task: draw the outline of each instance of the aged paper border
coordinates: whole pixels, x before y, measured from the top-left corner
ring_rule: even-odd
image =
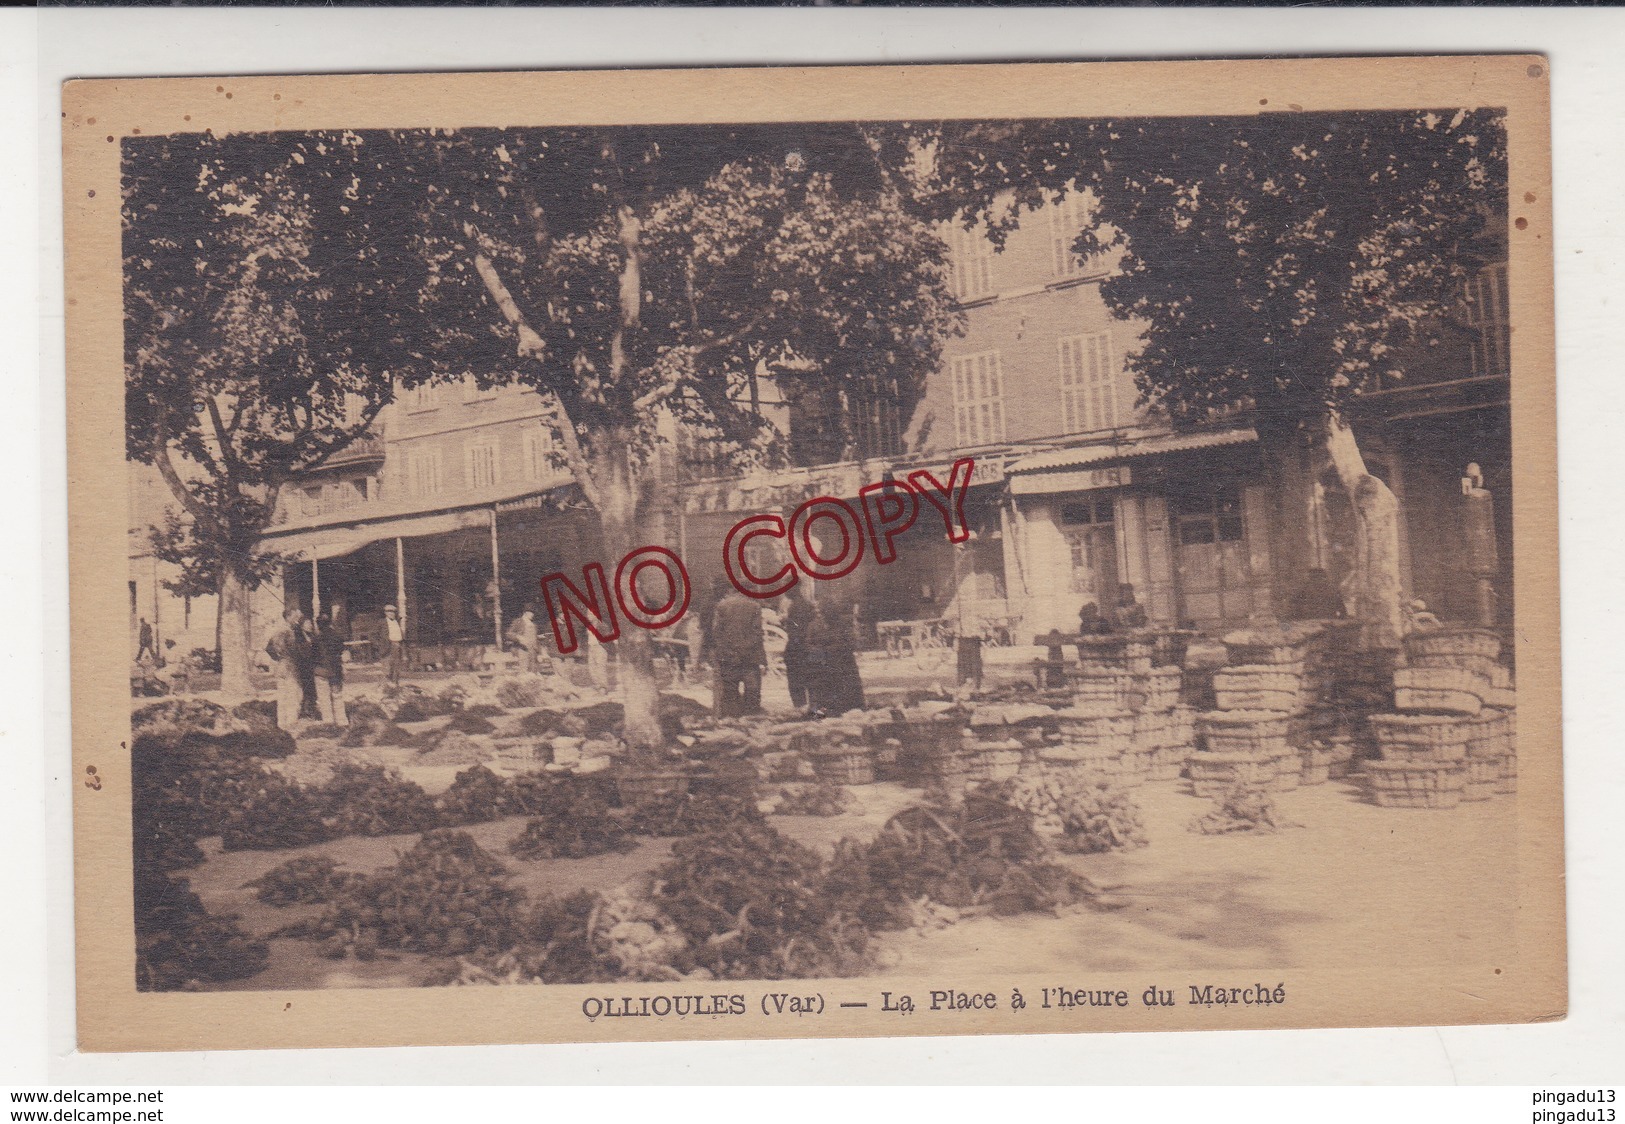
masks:
[[[1555,410],[1548,70],[1539,55],[1086,64],[1013,64],[119,80],[70,82],[63,91],[69,434],[74,776],[93,763],[104,780],[100,791],[75,787],[75,886],[79,1041],[88,1050],[298,1047],[1102,1031],[1407,1025],[1532,1021],[1562,1017],[1566,1007],[1558,636]],[[653,122],[1258,113],[1263,99],[1271,106],[1323,110],[1494,104],[1508,109],[1510,217],[1528,221],[1508,230],[1516,370],[1512,388],[1520,741],[1517,961],[1508,964],[1405,967],[1355,961],[1340,969],[1272,971],[1293,999],[1282,1007],[1122,1012],[918,1013],[903,1024],[833,1007],[817,1019],[585,1019],[579,1005],[588,995],[660,995],[660,985],[153,994],[135,992],[129,834],[128,704],[123,646],[106,646],[103,622],[121,619],[126,579],[117,139],[175,131]],[[825,993],[955,986],[1002,990],[1041,983],[1024,977],[718,985],[754,999],[772,989]],[[1166,972],[1170,982],[1253,985],[1255,972]],[[1148,973],[1094,973],[1079,965],[1090,986],[1144,989]]]

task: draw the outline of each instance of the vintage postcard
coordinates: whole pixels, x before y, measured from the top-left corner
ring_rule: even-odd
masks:
[[[79,1043],[99,1050],[1372,1026],[1557,1020],[1567,1010],[1558,656],[1548,64],[1538,55],[837,68],[85,80],[64,87]]]

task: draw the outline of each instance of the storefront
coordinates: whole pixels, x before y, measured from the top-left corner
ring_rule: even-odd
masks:
[[[1213,628],[1243,622],[1271,605],[1268,494],[1254,451],[1257,436],[1248,428],[1196,434],[1152,435],[1130,441],[1058,450],[1025,458],[1009,466],[1010,517],[1015,526],[1017,587],[1010,597],[1027,620],[1023,631],[1073,630],[1082,605],[1092,602],[1104,613],[1118,602],[1121,585],[1130,584],[1153,622]]]

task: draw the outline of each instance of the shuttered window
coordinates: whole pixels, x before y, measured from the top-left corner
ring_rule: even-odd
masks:
[[[1116,371],[1113,365],[1109,332],[1100,332],[1062,338],[1058,342],[1058,361],[1064,426],[1067,433],[1083,433],[1115,428],[1119,423]]]
[[[1001,443],[1005,440],[1002,374],[999,352],[991,351],[954,358],[951,363],[954,393],[957,444],[970,447]]]

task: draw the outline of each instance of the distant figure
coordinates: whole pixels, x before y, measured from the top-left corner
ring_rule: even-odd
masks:
[[[151,625],[145,618],[141,618],[139,626],[138,639],[138,652],[135,659],[138,664],[145,655],[149,655],[155,664],[158,658],[154,643],[154,633]]]
[[[815,607],[808,631],[807,648],[807,687],[811,709],[818,714],[839,714],[864,707],[864,695],[851,632],[849,615],[830,599],[823,599]]]
[[[761,672],[766,660],[761,605],[730,588],[712,610],[708,645],[714,670],[713,704],[716,717],[735,717],[757,713],[760,709]]]
[[[786,595],[786,605],[781,617],[781,623],[786,635],[786,642],[783,656],[789,692],[793,707],[803,711],[810,705],[807,678],[807,642],[814,612],[813,604],[803,593],[799,586],[792,586]]]
[[[534,606],[527,605],[522,614],[509,625],[506,634],[509,641],[521,650],[521,670],[532,673],[538,671],[538,629],[535,617]]]
[[[299,631],[303,641],[297,663],[302,694],[300,712],[301,718],[317,721],[323,720],[323,712],[319,704],[316,671],[321,659],[321,648],[317,622],[313,619],[303,618]]]
[[[389,682],[398,686],[405,659],[405,641],[404,620],[399,614],[396,605],[385,605],[384,636],[386,647],[386,675]]]
[[[316,691],[316,704],[322,722],[342,726],[349,724],[343,695],[344,679],[343,657],[345,646],[340,608],[329,607],[326,617],[317,624],[312,664]]]
[[[1101,615],[1097,604],[1092,601],[1084,604],[1079,611],[1079,625],[1078,634],[1082,636],[1095,636],[1107,634],[1111,631],[1111,622]]]
[[[1148,619],[1146,612],[1137,599],[1134,586],[1130,583],[1122,583],[1119,587],[1119,602],[1111,617],[1111,631],[1124,633],[1146,628]]]
[[[1420,598],[1409,602],[1405,607],[1405,624],[1407,633],[1424,631],[1439,628],[1441,623],[1437,616],[1428,610],[1426,603]]]
[[[1316,567],[1309,570],[1303,585],[1291,601],[1289,608],[1290,618],[1296,620],[1321,620],[1340,619],[1346,615],[1342,598],[1336,586],[1324,568]]]
[[[730,589],[724,578],[717,576],[706,586],[694,608],[699,626],[698,644],[693,654],[693,659],[697,667],[702,662],[711,661],[712,637],[712,625],[715,609]]]
[[[282,729],[293,729],[300,719],[304,700],[301,665],[308,661],[303,630],[303,615],[299,609],[290,607],[283,614],[284,624],[268,640],[265,650],[272,661],[277,680],[276,722]]]

